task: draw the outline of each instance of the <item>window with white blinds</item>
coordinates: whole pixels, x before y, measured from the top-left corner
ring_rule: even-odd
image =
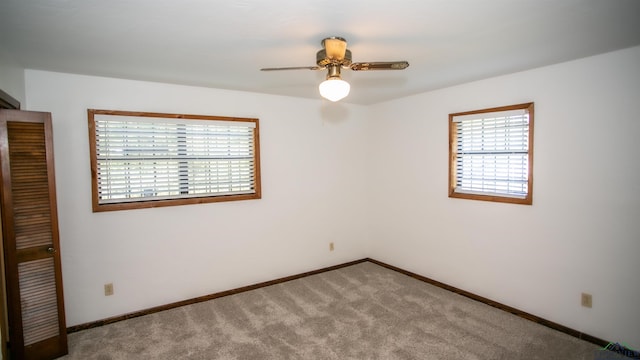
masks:
[[[89,117],[92,169],[94,211],[116,210],[137,208],[260,198],[258,119],[151,113],[141,113],[101,110],[89,110]]]
[[[527,204],[532,204],[532,159],[533,121],[533,103],[524,104],[460,113],[450,115],[450,173],[449,196],[453,197]]]

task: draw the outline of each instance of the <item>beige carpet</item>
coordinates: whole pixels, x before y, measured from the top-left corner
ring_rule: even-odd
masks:
[[[599,347],[516,316],[422,282],[372,263],[367,262],[264,288],[145,316],[75,333],[69,335],[70,354],[61,359],[337,359],[502,359],[509,360],[526,359],[593,360]],[[617,355],[608,352],[607,359],[616,359]]]

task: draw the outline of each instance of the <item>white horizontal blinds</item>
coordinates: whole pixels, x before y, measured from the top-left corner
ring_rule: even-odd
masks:
[[[230,121],[200,120],[196,121],[141,118],[133,121],[109,116],[95,119],[96,151],[99,204],[147,200],[179,199],[193,197],[234,195],[255,193],[255,156],[254,141],[255,123],[247,121]]]
[[[456,127],[456,192],[488,194],[521,198],[525,198],[528,190],[529,115],[525,109],[507,111],[466,115],[454,117],[453,121]]]

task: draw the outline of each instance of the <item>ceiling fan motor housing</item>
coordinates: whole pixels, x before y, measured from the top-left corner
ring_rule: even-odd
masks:
[[[321,45],[324,48],[317,52],[316,59],[317,65],[321,67],[328,67],[333,65],[337,66],[341,66],[348,69],[352,62],[352,58],[351,51],[347,49],[347,43],[345,39],[340,37],[330,37],[322,40]]]
[[[317,65],[323,67],[330,65],[338,65],[344,68],[349,68],[352,63],[352,55],[350,50],[346,49],[344,56],[341,59],[337,58],[332,58],[328,57],[325,49],[317,51],[316,61]]]

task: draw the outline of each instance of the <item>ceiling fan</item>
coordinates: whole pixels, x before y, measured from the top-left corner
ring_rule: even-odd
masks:
[[[294,70],[318,70],[327,69],[328,73],[325,81],[319,85],[320,94],[325,98],[334,102],[340,100],[348,95],[350,90],[349,83],[341,79],[341,69],[349,69],[355,71],[386,70],[401,70],[406,69],[410,64],[406,61],[370,62],[352,62],[352,53],[347,47],[347,42],[344,38],[338,37],[330,37],[322,40],[321,42],[323,49],[319,50],[316,55],[316,66],[287,67],[269,68],[262,68],[261,71]]]

